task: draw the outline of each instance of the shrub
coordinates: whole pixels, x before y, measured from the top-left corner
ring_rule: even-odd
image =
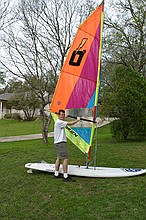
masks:
[[[17,120],[21,120],[21,117],[19,113],[12,113],[12,119]]]
[[[4,118],[7,119],[11,119],[12,118],[12,114],[10,113],[8,113],[4,115]]]
[[[120,139],[124,138],[126,140],[129,136],[134,135],[134,136],[143,135],[146,129],[145,117],[146,115],[146,79],[139,73],[129,67],[119,66],[121,67],[116,68],[113,74],[110,87],[105,87],[103,95],[103,109],[106,114],[119,119],[113,122],[111,126],[111,131],[114,137]]]
[[[5,117],[3,118],[8,119],[21,120],[21,117],[19,113],[8,113],[3,116]]]

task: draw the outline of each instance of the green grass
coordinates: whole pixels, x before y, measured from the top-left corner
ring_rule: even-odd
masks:
[[[25,135],[32,134],[37,134],[41,133],[41,120],[29,121],[20,121],[9,119],[2,119],[4,120],[0,120],[0,137],[13,136]],[[48,130],[53,131],[53,126],[51,126],[51,129]]]
[[[38,162],[42,160],[52,163],[54,163],[56,156],[53,144],[53,138],[49,138],[49,145],[43,145],[41,140],[24,141],[0,143],[0,167],[1,171],[0,180],[0,193],[1,197],[0,202],[0,219],[3,220],[73,220],[84,220],[88,219],[97,220],[108,220],[112,219],[117,220],[144,220],[145,218],[144,212],[145,208],[145,183],[146,175],[127,178],[85,178],[75,177],[76,182],[70,183],[64,183],[62,179],[57,180],[53,178],[53,174],[36,171],[32,174],[28,174],[24,165],[28,162]],[[141,167],[146,168],[146,153],[145,149],[146,145],[146,140],[140,141],[119,142],[112,140],[109,131],[109,127],[108,126],[99,130],[98,136],[97,165],[99,166],[122,167]],[[84,165],[85,161],[85,156],[68,140],[68,149],[70,157],[70,164],[79,164]]]

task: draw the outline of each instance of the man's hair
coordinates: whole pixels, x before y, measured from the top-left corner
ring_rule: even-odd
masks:
[[[61,114],[59,113],[64,113],[65,115],[65,110],[61,109],[58,111],[59,116]]]

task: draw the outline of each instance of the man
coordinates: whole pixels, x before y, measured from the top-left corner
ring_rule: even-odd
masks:
[[[64,121],[65,119],[65,111],[61,109],[60,109],[58,113],[58,118],[55,123],[54,128],[54,143],[57,155],[57,157],[55,165],[55,171],[54,175],[57,179],[58,178],[60,177],[59,173],[59,169],[61,160],[63,160],[63,165],[62,163],[63,169],[63,173],[64,181],[70,181],[68,182],[75,181],[69,176],[68,175],[68,154],[66,148],[66,142],[67,142],[66,138],[65,127],[68,125],[73,125],[77,123],[80,119],[78,116],[76,120],[67,122],[68,121]]]

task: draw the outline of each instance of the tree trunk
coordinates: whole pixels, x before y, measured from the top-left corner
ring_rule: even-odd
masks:
[[[43,139],[42,140],[44,144],[47,144],[48,142],[48,128],[50,124],[52,116],[51,118],[51,113],[48,117],[46,114],[44,110],[45,109],[41,109],[42,121],[42,137]]]

